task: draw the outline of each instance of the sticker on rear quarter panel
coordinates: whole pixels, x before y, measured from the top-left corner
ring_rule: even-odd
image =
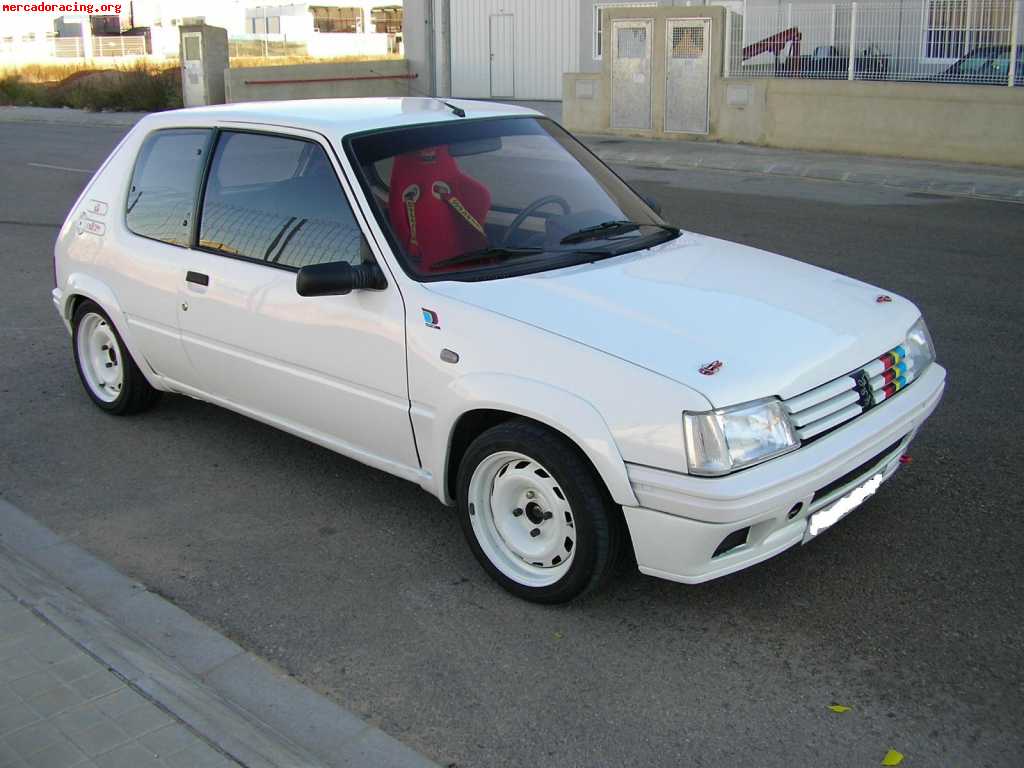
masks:
[[[421,308],[424,324],[428,327],[436,329],[440,329],[439,318],[436,312],[432,310],[424,308]]]

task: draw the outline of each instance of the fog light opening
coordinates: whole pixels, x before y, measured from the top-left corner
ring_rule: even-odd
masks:
[[[798,502],[800,503],[795,504],[787,514],[787,519],[792,520],[794,519],[799,515],[803,508],[802,502]]]
[[[750,530],[749,526],[741,529],[734,531],[726,536],[718,546],[711,557],[713,558],[720,556],[747,543],[747,537]]]

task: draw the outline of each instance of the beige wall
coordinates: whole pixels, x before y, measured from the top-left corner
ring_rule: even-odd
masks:
[[[227,102],[369,96],[406,96],[411,94],[410,80],[396,79],[342,80],[331,78],[372,77],[379,75],[404,75],[409,72],[406,60],[372,60],[370,61],[259,67],[233,68],[226,70]],[[289,81],[278,84],[252,84],[256,80]]]
[[[707,140],[788,148],[1024,167],[1024,89],[992,86],[803,80],[790,78],[738,80],[722,78],[724,13],[719,7],[608,9],[608,18],[655,18],[653,61],[653,131],[614,131],[618,134],[669,140]],[[710,132],[706,135],[664,133],[665,19],[695,16],[712,17],[712,36],[710,98]],[[568,129],[579,132],[610,133],[610,56],[605,56],[601,73],[565,74],[563,85],[563,121]],[[611,23],[604,24],[603,50],[610,51]]]

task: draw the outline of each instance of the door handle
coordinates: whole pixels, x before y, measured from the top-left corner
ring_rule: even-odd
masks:
[[[209,276],[205,274],[192,271],[188,271],[186,275],[186,282],[192,283],[198,285],[205,286],[209,286]]]

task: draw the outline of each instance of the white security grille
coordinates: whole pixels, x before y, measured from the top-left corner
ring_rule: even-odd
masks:
[[[674,27],[672,31],[671,58],[684,58],[688,59],[699,58],[704,52],[704,27]]]
[[[1024,85],[1022,0],[920,0],[916,2],[845,2],[813,4],[783,2],[767,8],[748,5],[746,15],[728,14],[726,74],[730,77],[789,77],[794,78],[941,82],[1010,85],[1010,71],[1015,71],[1015,85]]]
[[[646,55],[646,29],[642,28],[626,28],[617,30],[617,48],[618,58],[623,59],[643,59]]]

